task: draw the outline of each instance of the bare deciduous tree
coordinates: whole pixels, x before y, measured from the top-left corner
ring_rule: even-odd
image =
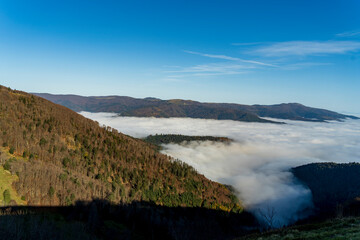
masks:
[[[265,209],[260,209],[259,207],[258,212],[259,214],[262,218],[264,222],[265,227],[266,229],[270,229],[274,228],[276,221],[276,213],[277,215],[275,208],[268,205],[267,206]]]

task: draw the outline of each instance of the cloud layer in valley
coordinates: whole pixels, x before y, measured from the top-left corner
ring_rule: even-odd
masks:
[[[121,132],[136,137],[144,137],[150,134],[171,133],[189,135],[201,135],[224,136],[232,138],[235,142],[228,144],[209,142],[193,142],[186,144],[172,144],[164,145],[163,153],[167,154],[186,162],[210,179],[234,186],[246,207],[254,212],[259,214],[259,209],[266,213],[268,208],[275,208],[278,224],[290,223],[300,217],[299,213],[303,210],[311,207],[311,194],[309,190],[297,182],[289,171],[289,168],[312,162],[358,162],[360,158],[360,121],[350,120],[343,122],[319,123],[288,121],[286,125],[255,123],[249,123],[227,120],[213,120],[182,118],[171,118],[167,119],[149,118],[119,117],[115,114],[109,113],[92,113],[82,112],[83,115],[99,122],[117,129]]]

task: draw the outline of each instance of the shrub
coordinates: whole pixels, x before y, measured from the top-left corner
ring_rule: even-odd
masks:
[[[12,146],[9,151],[10,154],[14,154],[15,150],[14,146],[13,148]]]
[[[69,197],[66,197],[65,200],[65,204],[69,206],[72,205],[72,202]]]
[[[39,144],[41,146],[45,145],[46,143],[47,145],[47,140],[45,138],[41,138]]]
[[[6,189],[3,193],[4,200],[5,204],[9,204],[11,200],[10,192],[9,189]]]
[[[55,190],[51,185],[50,187],[48,193],[51,198],[54,196]]]
[[[61,175],[60,173],[60,177],[59,175],[60,180],[64,182],[67,178],[67,174],[66,173],[62,173]]]
[[[115,201],[115,195],[116,194],[112,193],[108,195],[107,198],[108,201]]]
[[[11,167],[11,166],[9,162],[10,161],[6,161],[4,165],[3,166],[4,170],[8,170],[9,171]]]
[[[67,157],[66,156],[63,160],[63,162],[62,162],[64,167],[68,167],[70,164],[71,160]]]

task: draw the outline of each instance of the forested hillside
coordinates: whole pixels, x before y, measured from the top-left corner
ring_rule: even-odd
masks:
[[[113,203],[128,203],[134,201],[152,202],[158,205],[169,206],[184,206],[201,207],[238,212],[243,210],[237,199],[227,188],[220,184],[210,181],[195,171],[192,167],[159,153],[153,145],[120,133],[109,127],[100,127],[97,122],[85,118],[63,106],[57,105],[39,97],[0,86],[0,160],[5,172],[9,170],[14,177],[12,185],[15,189],[19,198],[10,195],[11,200],[20,199],[11,204],[46,205],[72,205],[78,200],[89,201],[93,199],[105,199]]]
[[[360,163],[345,163],[341,164],[333,163],[312,163],[306,165],[300,166],[292,169],[292,171],[297,178],[311,190],[315,207],[316,214],[327,216],[340,216],[345,215],[356,216],[360,216],[360,183],[359,179],[360,173]]]
[[[152,144],[157,145],[173,143],[179,144],[183,142],[196,141],[210,141],[228,143],[232,142],[233,140],[226,137],[203,136],[189,136],[177,134],[158,134],[154,135],[150,135],[143,139],[145,141]]]

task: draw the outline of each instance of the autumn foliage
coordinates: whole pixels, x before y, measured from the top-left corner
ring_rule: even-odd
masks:
[[[62,106],[55,104],[36,96],[0,86],[0,163],[8,168],[12,174],[17,174],[20,180],[14,183],[17,193],[24,198],[29,205],[71,205],[78,200],[89,201],[93,199],[105,199],[114,203],[128,203],[134,201],[144,201],[166,206],[182,206],[203,207],[238,212],[242,209],[237,200],[227,188],[220,184],[211,181],[199,174],[191,167],[181,162],[159,153],[156,147],[150,144],[123,134],[112,128],[103,126],[76,113]]]

